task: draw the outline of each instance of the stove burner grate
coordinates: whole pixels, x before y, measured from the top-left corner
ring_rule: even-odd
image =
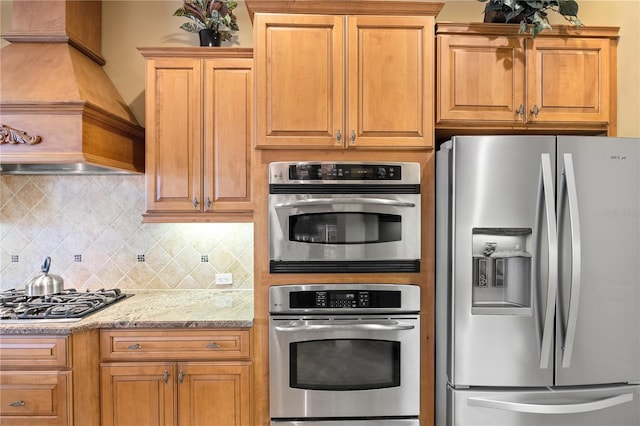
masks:
[[[79,292],[74,289],[67,289],[62,292],[43,296],[26,296],[24,290],[11,289],[0,293],[0,319],[5,320],[57,319],[80,319],[128,296],[117,289],[102,289],[95,291]]]

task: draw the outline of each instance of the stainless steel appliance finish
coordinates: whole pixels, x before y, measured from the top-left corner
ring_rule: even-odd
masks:
[[[269,233],[270,267],[272,273],[316,272],[414,272],[420,269],[420,165],[415,163],[289,162],[279,162],[269,164]]]
[[[640,201],[640,139],[563,136],[486,136],[482,137],[455,137],[438,150],[436,166],[437,227],[436,270],[436,425],[461,425],[625,425],[640,424]]]
[[[51,258],[47,256],[41,268],[42,274],[39,275],[30,280],[25,286],[25,292],[26,296],[38,296],[58,293],[64,291],[64,280],[60,276],[49,273]]]
[[[112,304],[124,299],[128,296],[117,289],[103,289],[89,292],[80,292],[74,289],[66,289],[57,293],[38,296],[30,296],[23,290],[12,289],[0,292],[0,321],[8,323],[59,322],[72,322],[77,321]]]
[[[297,421],[272,421],[271,426],[420,426],[419,419],[392,419],[376,420],[366,419],[364,420],[327,420],[311,421],[307,420]]]
[[[362,425],[366,424],[413,425],[419,416],[420,374],[420,348],[419,287],[411,285],[369,284],[309,285],[275,286],[270,289],[270,412],[273,425]]]

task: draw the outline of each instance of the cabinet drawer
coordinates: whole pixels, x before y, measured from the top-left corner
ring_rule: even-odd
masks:
[[[69,417],[70,413],[69,404],[70,398],[68,394],[70,387],[70,371],[42,371],[38,372],[28,371],[2,371],[0,377],[0,422],[3,426],[16,425],[64,425],[71,424]]]
[[[0,366],[4,368],[18,367],[21,368],[41,368],[62,367],[69,366],[68,351],[68,338],[64,336],[59,337],[53,336],[44,336],[35,338],[31,336],[2,336],[0,339]]]
[[[205,360],[218,359],[245,358],[250,356],[249,343],[249,330],[199,330],[195,331],[149,330],[102,330],[100,340],[101,360]]]

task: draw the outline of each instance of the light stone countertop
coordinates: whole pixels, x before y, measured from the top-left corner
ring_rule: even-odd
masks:
[[[155,290],[123,289],[122,292],[128,295],[128,297],[78,321],[70,322],[59,322],[42,320],[14,322],[0,320],[0,334],[44,334],[63,335],[91,328],[247,328],[253,326],[253,290]]]

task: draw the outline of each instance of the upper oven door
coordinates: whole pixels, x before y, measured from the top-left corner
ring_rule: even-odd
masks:
[[[391,272],[419,272],[420,246],[420,193],[392,194],[388,193],[372,194],[326,194],[271,194],[269,198],[269,214],[270,256],[272,272],[349,272],[368,271]]]
[[[270,322],[270,366],[271,418],[379,416],[417,416],[419,412],[419,315],[391,316],[387,315],[383,317],[372,316],[356,317],[329,317],[317,319],[272,316]]]

